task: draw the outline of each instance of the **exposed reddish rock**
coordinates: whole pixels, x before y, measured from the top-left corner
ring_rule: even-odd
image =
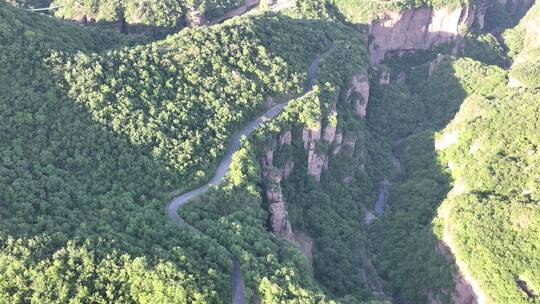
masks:
[[[329,119],[328,123],[325,128],[323,134],[323,140],[327,142],[328,143],[333,143],[336,135],[337,110],[337,100],[338,96],[336,95],[334,99],[332,104],[332,108],[329,114]]]
[[[308,164],[307,173],[315,178],[316,181],[320,181],[321,176],[324,164],[326,160],[327,156],[324,154],[319,154],[315,151],[315,147],[316,143],[315,142],[311,142],[308,153]]]
[[[290,145],[292,142],[292,135],[291,131],[287,131],[280,135],[279,142],[281,146],[287,144],[285,145]]]
[[[445,43],[451,43],[457,46],[461,43],[460,29],[472,27],[474,21],[480,30],[483,26],[485,13],[487,9],[486,1],[480,1],[476,6],[466,6],[450,9],[445,7],[437,9],[427,8],[418,8],[387,12],[380,19],[375,21],[370,24],[369,32],[372,39],[369,47],[372,65],[376,65],[382,61],[387,53],[400,53],[419,50],[425,50],[437,45]]]
[[[292,160],[287,160],[287,161],[282,171],[282,175],[283,179],[285,179],[289,177],[291,173],[294,168],[294,161]]]
[[[265,0],[263,1],[268,1],[269,3],[268,9],[272,11],[280,11],[286,9],[294,8],[296,5],[296,1],[294,0]]]
[[[455,272],[457,273],[453,273],[453,277],[455,285],[455,289],[452,295],[453,303],[458,304],[478,304],[477,298],[472,286],[470,285],[468,281],[464,279],[459,272]],[[455,260],[453,254],[443,241],[439,241],[436,249],[439,254],[444,257],[447,263],[455,264]],[[438,297],[431,292],[428,292],[429,304],[437,304],[442,303]]]
[[[283,237],[288,240],[293,240],[293,234],[291,225],[288,219],[288,215],[286,205],[283,198],[281,187],[281,174],[280,170],[272,167],[263,167],[263,175],[266,181],[266,189],[265,193],[269,204],[270,220],[271,231],[275,234]]]
[[[341,132],[337,132],[334,141],[334,148],[333,153],[334,155],[338,154],[341,150],[343,138],[343,134]]]
[[[325,128],[323,136],[323,138],[326,142],[330,143],[334,142],[334,141],[336,134],[336,127],[331,125],[327,125]]]
[[[343,141],[342,147],[343,151],[347,155],[351,157],[353,156],[356,144],[356,138],[352,137],[348,137],[346,136]]]
[[[222,16],[219,17],[211,20],[206,23],[210,24],[215,24],[220,23],[225,20],[241,15],[245,13],[259,4],[260,0],[246,0],[243,4],[229,11]]]
[[[390,72],[387,70],[382,70],[379,77],[379,84],[382,85],[386,85],[390,83]]]
[[[352,182],[353,178],[352,176],[347,176],[345,177],[344,177],[342,181],[343,181],[344,184],[350,184]]]
[[[86,25],[88,20],[88,19],[86,15],[81,15],[83,16],[78,16],[74,18],[74,22],[80,24]]]
[[[268,148],[264,157],[262,161],[263,161],[263,167],[272,167],[273,165],[273,152],[274,152],[272,148]]]
[[[312,129],[306,128],[303,129],[302,133],[302,137],[304,145],[304,149],[306,149],[306,150],[310,147],[310,143],[317,141],[319,141],[321,137],[321,130],[320,123],[319,121],[318,127]]]
[[[365,72],[360,72],[354,74],[351,80],[350,88],[347,93],[347,98],[349,101],[352,97],[352,101],[355,107],[356,114],[360,117],[366,117],[366,110],[369,98],[369,92],[370,88],[369,84],[369,80]]]
[[[265,181],[266,190],[265,192],[269,207],[270,218],[269,219],[271,231],[275,234],[283,237],[288,240],[293,240],[293,233],[291,225],[288,219],[288,215],[285,200],[284,202],[281,186],[281,182],[282,178],[287,178],[291,173],[294,167],[294,163],[291,159],[287,161],[283,169],[274,167],[273,162],[273,154],[276,147],[276,141],[274,141],[267,149],[265,155],[261,157],[262,175]],[[292,135],[289,130],[278,137],[281,144],[290,144],[292,140]]]
[[[308,150],[308,160],[307,173],[315,178],[316,181],[320,181],[320,179],[327,156],[324,154],[316,151],[316,147],[321,138],[321,124],[319,121],[318,127],[310,129],[304,127],[302,136],[305,150]],[[335,136],[335,129],[333,132]]]

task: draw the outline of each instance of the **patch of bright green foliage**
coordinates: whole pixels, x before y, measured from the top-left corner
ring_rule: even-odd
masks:
[[[2,2],[0,6],[0,70],[1,160],[0,165],[0,303],[26,303],[32,300],[48,303],[63,303],[71,300],[91,303],[222,303],[230,298],[231,266],[228,251],[234,252],[242,261],[249,299],[266,298],[311,302],[324,298],[316,284],[306,275],[304,259],[289,245],[270,236],[265,229],[266,211],[254,203],[260,198],[250,153],[238,155],[230,176],[234,185],[246,180],[246,193],[215,199],[217,211],[195,225],[213,227],[205,235],[170,222],[163,210],[173,190],[187,189],[204,180],[221,154],[230,134],[262,109],[264,96],[300,90],[310,58],[329,47],[325,30],[340,32],[344,29],[323,23],[318,25],[271,14],[207,30],[188,30],[156,43],[142,45],[128,37],[67,24],[45,16],[23,12]],[[167,154],[174,147],[179,155]],[[190,128],[199,132],[185,134]],[[208,127],[212,132],[201,134]]]
[[[442,162],[450,164],[454,185],[458,190],[447,198],[444,208],[450,211],[445,221],[452,226],[451,234],[457,248],[456,256],[464,262],[487,296],[495,303],[537,303],[539,298],[530,298],[518,283],[524,284],[529,291],[536,292],[540,289],[540,256],[537,249],[540,244],[540,189],[537,184],[540,173],[538,166],[540,152],[536,149],[540,143],[538,118],[538,94],[536,90],[510,88],[506,86],[505,71],[483,66],[477,74],[479,63],[459,59],[455,64],[457,76],[467,89],[467,97],[453,121],[444,129],[444,134],[456,134],[458,141],[440,152]]]
[[[367,23],[372,20],[376,19],[381,16],[381,13],[385,11],[400,11],[406,9],[427,7],[436,8],[446,7],[453,8],[474,4],[474,1],[468,0],[386,0],[388,1],[380,0],[297,0],[297,6],[304,17],[317,17],[322,18],[335,17],[347,22],[357,24]]]
[[[511,68],[509,75],[524,85],[530,88],[536,88],[540,87],[540,36],[536,29],[539,25],[540,8],[540,4],[535,4],[529,11],[519,24],[514,28],[505,32],[504,39],[509,49],[509,55],[513,57],[514,63]]]

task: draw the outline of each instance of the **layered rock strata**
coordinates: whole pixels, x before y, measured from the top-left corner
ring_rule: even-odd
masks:
[[[453,9],[444,7],[436,9],[428,8],[417,8],[386,12],[379,19],[372,22],[369,27],[369,35],[370,39],[369,50],[372,66],[380,63],[388,53],[401,54],[421,50],[426,50],[434,46],[448,43],[454,46],[455,53],[462,45],[462,34],[463,30],[475,27],[479,29],[483,29],[485,15],[488,7],[486,1],[479,1],[476,5],[459,7]]]

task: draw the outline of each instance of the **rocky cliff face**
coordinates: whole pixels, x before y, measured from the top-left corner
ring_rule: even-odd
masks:
[[[316,181],[320,181],[323,171],[327,169],[331,158],[341,153],[350,157],[354,155],[356,144],[356,137],[337,128],[338,113],[337,104],[340,94],[336,93],[324,120],[320,120],[311,126],[302,128],[302,144],[307,153],[307,174],[314,177]],[[266,149],[266,154],[261,158],[262,172],[266,188],[265,193],[269,205],[270,215],[269,220],[272,232],[289,240],[294,240],[294,235],[288,217],[286,205],[281,189],[281,181],[289,177],[295,167],[295,159],[287,159],[280,161],[281,165],[276,166],[274,160],[274,152],[292,145],[294,139],[292,132],[288,130],[281,133],[273,139]],[[360,71],[352,76],[349,86],[342,95],[354,110],[359,118],[365,117],[369,96],[369,80],[366,71]],[[267,103],[271,105],[273,100],[268,99]]]
[[[265,181],[265,185],[266,189],[265,193],[269,206],[270,217],[269,219],[271,231],[275,234],[283,237],[288,240],[293,240],[294,237],[291,225],[289,220],[285,201],[284,200],[281,188],[281,179],[289,176],[294,166],[294,162],[290,159],[283,168],[276,168],[273,163],[274,146],[268,149],[265,156],[261,159],[262,167],[262,174]],[[290,145],[291,141],[291,132],[289,130],[280,136],[280,146],[286,145]]]
[[[322,172],[328,168],[330,159],[332,156],[342,152],[351,157],[355,150],[356,137],[344,135],[342,131],[337,129],[336,123],[338,118],[337,107],[338,98],[339,94],[336,94],[328,114],[326,126],[323,128],[320,120],[315,127],[303,129],[302,134],[303,144],[308,153],[308,160],[307,173],[315,178],[316,181],[320,181]],[[364,70],[353,74],[349,87],[345,92],[345,101],[351,104],[358,118],[364,118],[366,115],[370,88],[368,76]]]
[[[428,79],[432,79],[431,78],[435,72],[439,67],[442,61],[444,60],[445,56],[441,54],[438,54],[437,58],[434,60],[430,62],[428,72]]]
[[[245,0],[244,4],[241,5],[229,11],[222,16],[208,21],[204,23],[211,24],[215,24],[223,22],[225,20],[230,19],[234,17],[239,16],[244,14],[256,6],[259,5],[260,0]]]
[[[473,286],[465,278],[459,271],[458,271],[453,274],[453,278],[455,287],[454,291],[450,295],[454,304],[478,304],[479,302]],[[444,257],[448,264],[456,264],[455,258],[450,250],[444,242],[440,241],[437,245],[436,249],[439,254]],[[430,304],[439,304],[443,303],[436,295],[431,292],[428,292],[428,298]],[[448,292],[443,290],[443,294],[444,293],[448,294]]]
[[[365,117],[369,98],[369,93],[370,87],[368,78],[367,73],[362,71],[354,74],[351,80],[350,87],[347,93],[347,100],[353,103],[357,115],[361,118]]]
[[[479,29],[482,29],[484,25],[484,19],[487,8],[487,1],[482,1],[474,6],[466,6],[453,9],[445,8],[436,9],[426,8],[421,8],[407,9],[400,12],[388,12],[384,13],[383,17],[371,23],[369,29],[370,41],[369,48],[372,66],[382,62],[386,54],[393,53],[399,54],[419,50],[425,50],[437,45],[445,43],[450,43],[456,46],[455,50],[459,49],[462,39],[461,34],[461,30],[475,26]]]
[[[304,128],[302,132],[302,139],[304,144],[304,148],[308,151],[308,159],[307,174],[311,175],[319,182],[325,160],[327,155],[317,152],[317,145],[320,141],[321,135],[321,122],[319,122],[317,126],[313,128]]]

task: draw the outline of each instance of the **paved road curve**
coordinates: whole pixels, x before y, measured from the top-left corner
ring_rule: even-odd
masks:
[[[208,191],[211,185],[218,185],[222,180],[226,174],[231,164],[233,154],[240,148],[240,140],[242,136],[247,136],[266,121],[274,117],[283,110],[287,103],[283,103],[274,106],[256,119],[250,122],[241,130],[233,136],[229,146],[213,177],[208,183],[201,187],[185,193],[173,198],[166,208],[166,212],[169,218],[179,224],[186,224],[178,212],[178,208],[186,203],[193,198]],[[243,276],[238,259],[231,254],[231,261],[233,265],[232,282],[232,304],[245,304],[245,292]],[[304,90],[304,95],[311,91],[315,80],[317,69],[320,63],[320,57],[318,54],[311,63],[308,69],[308,80]],[[334,46],[331,42],[330,46],[331,50]]]

